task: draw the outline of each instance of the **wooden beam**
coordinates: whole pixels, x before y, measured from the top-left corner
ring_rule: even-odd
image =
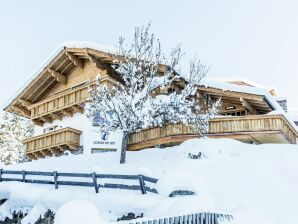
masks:
[[[43,126],[43,122],[41,122],[37,120],[32,120],[32,121],[35,125],[42,126]]]
[[[255,110],[254,109],[245,99],[241,97],[240,100],[241,101],[243,106],[253,114],[254,114]]]
[[[82,59],[80,59],[72,54],[72,53],[65,51],[67,52],[65,52],[68,57],[73,63],[75,65],[78,67],[82,68],[84,67],[84,63]]]
[[[51,151],[49,150],[51,149],[45,149],[40,152],[45,156],[52,156],[53,155]]]
[[[41,119],[45,122],[50,123],[51,125],[52,121],[51,119],[46,117],[42,117]]]
[[[60,155],[62,153],[60,149],[61,148],[57,148],[53,147],[51,148],[50,149],[51,153],[56,155]]]
[[[69,116],[72,117],[73,115],[74,114],[70,112],[65,110],[62,110],[62,112],[65,116]]]
[[[54,113],[51,114],[51,115],[54,119],[62,121],[60,120],[62,120],[62,116]]]
[[[25,155],[30,159],[32,160],[36,160],[37,158],[34,153],[30,154]]]
[[[37,158],[45,158],[45,156],[43,155],[44,154],[39,151],[38,151],[34,152],[34,153]]]
[[[78,146],[71,144],[66,145],[68,146],[70,150],[78,150],[79,148],[80,147],[76,147]]]
[[[25,107],[31,106],[32,104],[32,103],[26,100],[21,99],[17,100]]]
[[[16,106],[15,107],[13,104],[12,109],[19,112],[24,116],[29,116],[30,118],[31,114],[31,111],[27,110],[27,109]]]
[[[56,78],[57,81],[61,83],[65,84],[67,83],[67,79],[66,79],[65,75],[59,73],[51,69],[48,69],[48,71],[51,75],[52,77]]]
[[[77,106],[72,106],[72,110],[73,109],[75,113],[79,113],[83,114],[83,110],[84,111],[81,107]]]
[[[90,62],[94,64],[97,68],[101,68],[106,69],[107,67],[108,66],[104,65],[105,64],[101,62],[96,58],[87,52],[86,51],[86,56],[89,60]]]

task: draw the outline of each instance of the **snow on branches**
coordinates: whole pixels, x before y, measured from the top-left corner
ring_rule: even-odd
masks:
[[[189,77],[183,77],[178,73],[180,62],[183,55],[180,45],[173,49],[170,55],[166,57],[162,51],[159,40],[150,31],[150,23],[148,26],[136,27],[132,43],[128,44],[122,37],[119,41],[118,56],[114,58],[113,68],[119,75],[117,82],[119,84],[106,85],[101,82],[99,73],[98,81],[96,88],[90,88],[91,102],[87,107],[87,116],[98,121],[97,125],[104,131],[113,131],[120,130],[124,132],[121,163],[125,163],[125,153],[128,141],[128,137],[130,133],[154,126],[162,126],[168,123],[184,123],[189,124],[201,135],[205,134],[209,118],[216,114],[218,106],[218,102],[206,106],[206,102],[203,111],[200,104],[202,100],[197,97],[197,89],[201,80],[207,73],[207,68],[197,60],[193,60],[190,65]]]
[[[22,141],[23,140],[32,136],[33,132],[33,125],[26,119],[19,117],[18,115],[5,113],[2,119],[0,131],[0,161],[7,165],[14,164],[19,162],[23,162],[25,159],[25,150]]]

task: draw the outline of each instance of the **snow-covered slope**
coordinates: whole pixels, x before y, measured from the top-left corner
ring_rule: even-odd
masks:
[[[128,152],[128,164],[122,165],[118,164],[119,159],[115,153],[94,154],[90,156],[82,155],[74,155],[57,158],[50,158],[3,168],[5,169],[34,170],[76,172],[87,172],[127,174],[142,174],[158,178],[159,182],[156,187],[160,194],[151,194],[141,195],[140,192],[121,190],[101,189],[99,194],[95,194],[93,188],[61,187],[55,191],[52,186],[44,186],[34,184],[12,183],[0,183],[0,199],[8,198],[7,202],[0,207],[0,218],[9,215],[15,210],[30,211],[27,219],[28,223],[33,220],[48,209],[58,211],[61,206],[73,200],[86,201],[97,207],[100,217],[108,221],[114,221],[119,217],[129,212],[144,213],[145,218],[160,217],[206,211],[233,214],[236,218],[236,223],[280,223],[287,224],[298,223],[298,209],[296,205],[298,200],[298,181],[296,177],[298,173],[298,145],[250,145],[231,140],[194,139],[185,142],[179,146],[160,149],[150,149],[137,152]],[[167,196],[174,190],[188,190],[195,191],[198,195],[171,198]],[[196,155],[201,151],[204,157],[200,159],[189,159],[189,153]]]

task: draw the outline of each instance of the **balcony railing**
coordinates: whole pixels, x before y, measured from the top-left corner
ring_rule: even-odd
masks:
[[[255,136],[260,139],[260,143],[277,143],[277,139],[273,140],[273,135],[281,134],[288,143],[296,144],[297,133],[296,131],[283,115],[253,115],[251,116],[229,117],[223,117],[217,118],[210,120],[209,125],[209,135],[214,136],[219,136],[237,134],[244,134],[248,135]],[[267,136],[262,139],[262,133],[263,135],[267,134]],[[271,141],[268,135],[272,135]]]
[[[33,159],[50,155],[57,154],[61,154],[65,150],[75,150],[79,149],[80,145],[80,137],[81,131],[71,128],[65,128],[58,130],[27,139],[23,142],[25,145],[26,154],[28,157]]]
[[[216,118],[209,121],[209,137],[216,138],[224,137],[237,139],[246,142],[253,142],[258,144],[267,143],[287,143],[296,144],[297,133],[291,124],[287,121],[283,115],[254,115],[256,116],[224,117]],[[129,143],[128,150],[137,150],[162,145],[168,146],[180,143],[188,139],[199,137],[192,129],[182,124],[171,124],[164,127],[158,127],[146,129],[136,133],[132,133],[129,138]]]
[[[50,118],[55,114],[57,115],[67,113],[69,114],[71,110],[72,111],[76,109],[74,108],[80,109],[77,106],[86,101],[89,97],[88,88],[89,85],[83,85],[83,86],[73,89],[68,90],[64,92],[60,93],[55,96],[51,97],[50,98],[30,106],[28,108],[31,112],[31,119],[34,120],[39,120],[43,118]]]
[[[191,138],[198,137],[193,130],[189,127],[183,124],[170,124],[163,127],[158,127],[150,128],[143,130],[139,132],[132,133],[129,138],[129,141],[128,150],[138,150],[158,145],[162,145],[166,144],[169,145],[173,144],[173,145]]]

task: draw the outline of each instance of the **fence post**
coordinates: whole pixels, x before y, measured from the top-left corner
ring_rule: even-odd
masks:
[[[55,189],[58,189],[58,175],[57,171],[55,171],[53,172],[54,178]]]
[[[196,214],[196,224],[201,224],[201,213],[197,213],[199,214]]]
[[[95,192],[98,193],[99,191],[98,192],[98,187],[96,174],[94,171],[91,175],[92,177],[95,189]]]
[[[22,181],[25,182],[26,175],[26,171],[24,170],[22,170]]]
[[[179,217],[174,217],[174,224],[178,224],[179,222]]]
[[[0,169],[0,182],[2,182],[2,179],[3,169]]]
[[[200,217],[201,215],[200,220],[200,224],[207,223],[203,221],[205,221],[205,213],[201,213]]]
[[[145,183],[143,177],[143,175],[137,175],[139,176],[139,180],[142,194],[146,194]]]
[[[193,214],[192,217],[192,224],[196,224],[196,214]]]

